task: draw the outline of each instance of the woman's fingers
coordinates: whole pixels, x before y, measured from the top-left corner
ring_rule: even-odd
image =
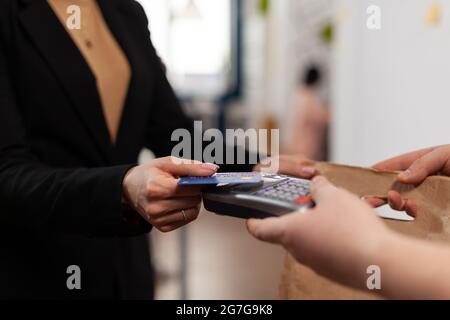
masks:
[[[166,216],[165,222],[161,223],[156,226],[160,231],[164,232],[168,232],[173,231],[197,219],[199,212],[200,207],[194,207],[192,208],[184,209],[173,212]]]
[[[158,228],[158,230],[159,230],[164,233],[170,232],[178,229],[187,224],[185,223],[180,222],[173,224],[169,225],[165,225]]]
[[[181,197],[152,201],[149,202],[147,206],[147,214],[151,216],[151,218],[155,221],[165,216],[170,212],[185,208],[189,208],[197,206],[201,203],[201,195],[189,197]]]
[[[157,176],[149,183],[147,187],[146,196],[148,200],[156,201],[162,199],[170,199],[176,197],[185,197],[201,195],[201,188],[193,186],[178,186],[178,179],[175,178],[167,174],[163,173]]]
[[[163,215],[158,218],[153,220],[155,224],[160,225],[165,225],[172,224],[178,222],[190,222],[196,219],[198,215],[200,209],[200,205],[192,204],[194,205],[183,207],[184,209],[180,208],[167,213],[168,214]]]
[[[167,157],[155,160],[154,164],[158,168],[163,171],[176,176],[209,176],[217,172],[219,166],[215,164],[209,163],[203,163],[196,161],[192,160],[188,160],[174,157]]]
[[[202,191],[202,188],[200,187],[188,186],[177,186],[174,193],[173,193],[172,197],[189,197],[200,196]]]
[[[156,159],[145,165],[137,166],[129,170],[124,179],[123,184],[123,190],[124,200],[146,220],[151,224],[159,229],[164,227],[164,232],[172,230],[195,219],[198,215],[201,198],[201,189],[194,187],[182,187],[178,186],[178,176],[209,176],[217,172],[218,166],[213,164],[207,164],[196,161],[185,160],[171,157]]]

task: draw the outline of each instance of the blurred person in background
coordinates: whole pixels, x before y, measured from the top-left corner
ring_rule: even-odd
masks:
[[[285,150],[286,154],[295,154],[302,155],[313,160],[325,160],[327,147],[327,135],[329,120],[329,113],[328,109],[324,104],[320,95],[321,73],[318,66],[312,64],[307,67],[304,75],[302,76],[297,89],[294,108],[292,111],[289,138],[287,146]]]

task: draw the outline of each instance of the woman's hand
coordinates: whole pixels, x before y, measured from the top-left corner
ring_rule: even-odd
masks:
[[[177,184],[179,176],[209,176],[215,173],[219,167],[217,165],[184,160],[171,157],[167,157],[154,160],[147,164],[132,168],[127,174],[123,183],[124,197],[129,205],[141,215],[146,220],[160,231],[165,232],[172,231],[196,219],[199,213],[201,201],[201,192],[200,188],[188,187],[179,187]]]
[[[315,177],[311,187],[312,195],[316,203],[316,207],[304,213],[294,213],[278,218],[270,218],[263,220],[252,219],[248,221],[248,229],[257,239],[283,245],[298,261],[312,268],[319,273],[343,284],[359,288],[365,288],[367,277],[367,267],[376,264],[380,249],[384,243],[389,243],[394,236],[376,215],[373,209],[355,196],[346,191],[337,188],[331,184],[323,177]]]
[[[412,152],[395,157],[376,164],[374,168],[393,171],[402,171],[398,176],[398,181],[407,184],[421,184],[428,176],[438,174],[450,176],[450,145],[444,145]],[[388,201],[391,207],[396,210],[405,211],[409,214],[415,216],[417,209],[416,204],[412,201],[408,199],[403,199],[397,191],[390,191],[388,194]],[[369,203],[374,206],[384,205],[384,201],[377,199],[368,199]]]

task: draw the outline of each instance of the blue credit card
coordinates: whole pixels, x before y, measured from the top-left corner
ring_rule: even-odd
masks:
[[[259,184],[262,180],[261,174],[258,172],[230,172],[228,173],[217,173],[209,177],[183,177],[178,181],[178,185],[185,186],[199,186],[206,185],[239,184]]]

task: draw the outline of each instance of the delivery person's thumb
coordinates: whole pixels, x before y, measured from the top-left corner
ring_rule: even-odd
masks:
[[[301,213],[293,213],[277,218],[270,218],[261,220],[253,219],[248,220],[247,227],[250,233],[259,240],[275,243],[286,244],[286,239],[292,228],[296,227],[296,224],[303,223],[302,219],[306,219],[308,215]],[[316,203],[319,203],[336,194],[338,189],[334,186],[325,178],[320,176],[313,179],[311,186],[311,194]],[[310,214],[314,214],[312,210]]]
[[[282,244],[288,228],[289,224],[287,223],[287,219],[288,215],[281,217],[275,217],[264,219],[251,219],[247,221],[247,228],[250,233],[256,238],[260,240],[272,243],[278,244]]]
[[[318,204],[325,201],[329,198],[335,194],[337,188],[328,181],[325,177],[321,176],[316,176],[312,181],[310,189],[312,197],[316,204]]]

